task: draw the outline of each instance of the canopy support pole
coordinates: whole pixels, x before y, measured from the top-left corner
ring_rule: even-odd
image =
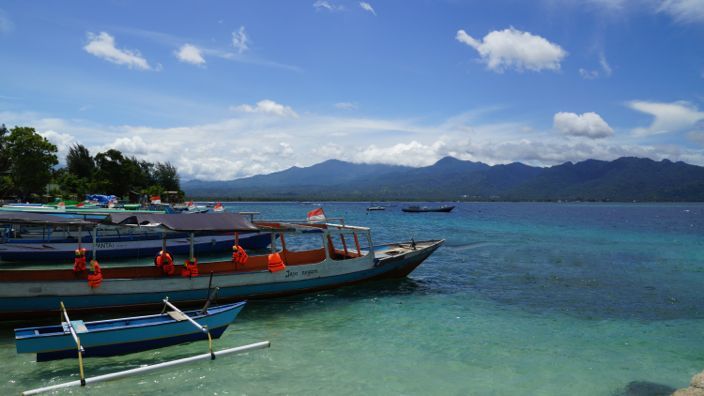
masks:
[[[97,227],[94,227],[92,231],[92,260],[96,260],[97,240]]]
[[[192,263],[195,259],[194,256],[194,234],[192,231],[189,235],[190,248],[189,253],[189,257]]]
[[[86,384],[90,384],[128,377],[139,374],[147,373],[161,369],[185,364],[201,360],[211,359],[211,355],[208,353],[180,359],[135,368],[118,372],[106,374],[85,379]],[[214,353],[217,356],[223,356],[231,354],[243,353],[258,349],[270,347],[270,340],[260,342],[218,351]],[[23,395],[29,396],[64,388],[74,387],[81,385],[79,380],[30,390],[21,393]]]
[[[78,249],[80,250],[82,247],[82,226],[79,226],[78,229]]]

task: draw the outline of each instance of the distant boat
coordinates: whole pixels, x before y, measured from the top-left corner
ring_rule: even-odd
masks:
[[[402,208],[403,212],[413,213],[430,212],[449,212],[453,210],[455,206],[451,206],[445,205],[439,207],[435,207],[421,206],[414,205]]]
[[[374,205],[376,206],[371,206],[367,207],[366,211],[381,211],[385,210],[385,208],[384,206]]]
[[[225,209],[221,202],[217,202],[213,207],[213,212],[218,213],[224,212],[225,210]]]

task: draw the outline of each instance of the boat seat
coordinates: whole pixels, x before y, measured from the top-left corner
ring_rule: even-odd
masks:
[[[187,316],[184,314],[180,312],[176,311],[167,311],[168,315],[173,319],[177,321],[182,321],[187,320]]]

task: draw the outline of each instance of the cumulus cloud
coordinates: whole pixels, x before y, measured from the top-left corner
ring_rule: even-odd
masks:
[[[580,115],[575,113],[563,112],[555,113],[553,122],[554,128],[564,134],[572,136],[580,136],[594,139],[608,137],[613,135],[613,129],[597,113],[591,112],[584,113]]]
[[[250,113],[270,114],[282,117],[288,117],[297,118],[298,114],[290,107],[275,102],[271,100],[265,99],[257,102],[255,106],[244,104],[232,107],[231,110],[239,112]]]
[[[318,0],[313,3],[313,7],[317,10],[325,10],[333,12],[337,11],[341,11],[345,8],[341,5],[336,4],[331,1],[325,0]]]
[[[0,9],[0,34],[4,33],[8,33],[14,29],[14,25],[13,23],[7,14],[7,13]]]
[[[656,11],[666,13],[678,22],[687,23],[704,22],[704,0],[665,0],[660,5]]]
[[[365,2],[360,2],[359,4],[362,9],[368,12],[369,12],[375,16],[377,15],[373,7],[369,3]]]
[[[57,146],[57,156],[60,164],[64,164],[66,156],[70,148],[73,144],[77,143],[76,138],[70,134],[58,132],[51,129],[43,131],[37,133],[45,138],[50,142]]]
[[[686,161],[695,164],[704,164],[704,150],[690,141],[684,144],[648,145],[644,141],[620,134],[607,139],[573,138],[555,139],[555,131],[536,129],[522,122],[485,123],[477,114],[487,111],[481,109],[452,117],[434,124],[416,118],[392,119],[326,115],[303,112],[296,117],[276,115],[287,113],[285,106],[269,101],[245,106],[236,116],[199,124],[189,124],[168,128],[139,125],[116,125],[96,124],[87,120],[47,118],[35,113],[14,113],[0,110],[0,117],[7,125],[32,125],[54,142],[66,148],[75,140],[88,147],[93,154],[115,147],[127,155],[151,161],[168,161],[176,166],[182,179],[225,180],[284,170],[294,165],[307,166],[332,158],[361,163],[381,163],[414,166],[427,166],[448,155],[462,159],[497,164],[519,161],[527,164],[543,166],[591,158],[609,160],[624,156],[635,156]],[[595,123],[590,123],[588,114],[574,114],[567,120],[576,118],[568,132],[593,133]],[[692,141],[702,141],[702,133],[693,133],[688,136]]]
[[[96,35],[95,33],[87,32],[88,42],[84,47],[85,51],[97,57],[119,65],[125,65],[129,68],[133,68],[143,70],[148,70],[152,69],[146,59],[142,57],[138,51],[134,50],[118,49],[115,45],[115,41],[114,37],[104,31]]]
[[[176,50],[176,55],[179,61],[196,65],[204,65],[206,62],[201,53],[200,49],[194,45],[188,44],[184,44],[177,52]]]
[[[237,32],[232,32],[232,46],[241,54],[249,49],[248,43],[250,42],[249,38],[246,33],[245,27],[241,26]]]
[[[542,37],[510,27],[504,30],[490,32],[481,41],[475,39],[462,30],[458,30],[456,36],[457,40],[475,49],[489,69],[498,72],[502,72],[507,69],[539,71],[546,69],[556,71],[560,69],[560,62],[567,56],[567,52],[558,45],[553,43]]]
[[[634,110],[651,115],[655,118],[649,127],[641,127],[633,130],[633,134],[637,136],[643,136],[682,131],[694,128],[700,122],[704,120],[704,113],[691,103],[684,101],[669,103],[641,101],[632,101],[627,103],[627,106]]]

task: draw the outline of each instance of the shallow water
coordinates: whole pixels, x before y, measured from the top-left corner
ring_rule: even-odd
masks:
[[[366,204],[324,203],[328,217],[344,217],[347,223],[372,227],[375,243],[400,240],[445,238],[447,243],[405,280],[381,282],[307,295],[250,303],[215,346],[225,348],[268,339],[272,348],[127,379],[90,386],[85,394],[203,394],[262,395],[295,394],[390,394],[497,395],[520,394],[563,395],[599,395],[636,394],[650,383],[674,387],[684,387],[692,375],[704,367],[704,204],[577,204],[489,203],[461,204],[451,213],[402,214],[401,204],[366,214]],[[30,357],[15,354],[11,325],[0,325],[0,365],[5,389],[10,393],[78,378],[75,361],[37,363]],[[87,374],[91,376],[207,351],[207,343],[195,343],[127,356],[86,360]],[[315,206],[292,203],[228,204],[228,210],[260,211],[265,218],[300,218]]]

